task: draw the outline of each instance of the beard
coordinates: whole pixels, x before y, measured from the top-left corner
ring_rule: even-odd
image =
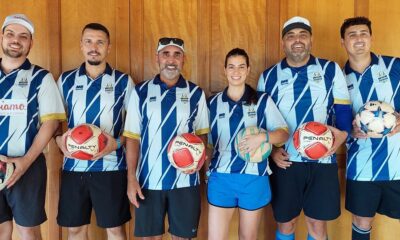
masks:
[[[96,66],[100,65],[102,62],[100,61],[95,61],[89,60],[87,61],[89,65]]]
[[[173,65],[165,65],[160,72],[161,75],[165,78],[169,80],[173,80],[179,77],[181,70],[177,67],[179,66]],[[167,68],[169,66],[173,66],[176,68],[173,70],[171,70]]]
[[[299,52],[293,51],[292,49],[286,50],[285,49],[286,57],[290,59],[294,62],[301,62],[305,60],[311,53],[311,49],[310,46],[308,46],[304,45],[304,47],[303,51]]]
[[[23,56],[28,56],[30,50],[28,50],[25,54],[23,50],[23,49],[19,51],[13,51],[9,48],[5,48],[3,45],[2,48],[4,55],[5,55],[11,58],[19,58]]]

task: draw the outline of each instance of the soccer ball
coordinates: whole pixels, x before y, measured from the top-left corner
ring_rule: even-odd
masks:
[[[370,101],[360,108],[355,117],[356,125],[365,133],[370,137],[376,138],[380,138],[384,136],[390,132],[396,124],[396,117],[394,108],[389,104],[385,102],[379,101]]]
[[[93,156],[104,149],[107,143],[107,137],[102,133],[101,129],[94,125],[88,124],[83,124],[76,126],[70,131],[66,138],[66,147],[67,151],[71,153],[71,156],[77,159],[84,160],[92,160]]]
[[[245,136],[258,134],[262,132],[267,132],[263,129],[255,126],[251,126],[240,130],[237,135],[235,139],[235,149],[239,157],[243,160],[249,162],[258,163],[263,161],[267,159],[270,154],[272,150],[272,145],[268,142],[264,142],[256,149],[251,152],[246,153],[240,151],[238,146],[240,142]]]
[[[14,165],[11,163],[7,163],[2,160],[5,159],[5,156],[0,155],[0,192],[6,186],[5,184],[12,174],[14,170]]]
[[[184,133],[173,138],[169,143],[167,153],[168,151],[168,158],[172,166],[179,170],[183,171],[198,170],[201,168],[204,163],[206,157],[205,148],[204,144],[201,138],[194,134],[190,133]]]
[[[308,122],[301,125],[294,133],[293,137],[293,141],[295,149],[299,152],[302,157],[308,158],[313,160],[317,160],[323,156],[332,148],[334,141],[334,136],[330,129],[325,125],[321,123],[317,122]]]

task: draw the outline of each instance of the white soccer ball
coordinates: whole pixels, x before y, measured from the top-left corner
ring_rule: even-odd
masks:
[[[365,133],[370,137],[375,138],[380,138],[388,134],[396,125],[396,113],[393,107],[389,104],[385,102],[379,101],[370,101],[363,105],[359,110],[355,117],[356,125]]]

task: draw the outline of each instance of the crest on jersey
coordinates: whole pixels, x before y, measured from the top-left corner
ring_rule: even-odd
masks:
[[[181,98],[181,102],[186,104],[187,103],[189,99],[187,95],[188,94],[182,94]]]
[[[384,82],[388,81],[388,77],[387,75],[384,71],[380,71],[378,74],[378,81],[381,83],[386,83]]]
[[[110,83],[106,85],[105,90],[106,93],[110,93],[114,91],[114,86]]]
[[[26,87],[28,85],[28,81],[27,78],[20,78],[22,79],[18,82],[18,86],[21,87]]]
[[[314,72],[313,75],[313,81],[318,82],[322,80],[322,77],[320,73],[318,72]]]
[[[254,107],[250,107],[247,113],[250,118],[254,118],[256,115],[256,113]]]

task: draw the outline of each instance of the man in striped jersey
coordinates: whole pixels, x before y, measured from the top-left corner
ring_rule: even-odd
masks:
[[[70,129],[82,123],[88,123],[98,126],[107,137],[107,144],[104,150],[95,156],[93,160],[86,161],[72,158],[65,148],[64,144],[67,132],[56,138],[58,145],[65,155],[63,167],[58,216],[57,219],[59,224],[68,228],[69,239],[87,239],[92,207],[95,211],[98,226],[105,228],[109,239],[127,239],[123,224],[131,219],[129,201],[126,194],[127,178],[125,153],[123,145],[125,141],[122,135],[127,104],[133,85],[132,79],[126,74],[114,69],[105,61],[110,49],[110,39],[109,32],[106,27],[98,23],[90,23],[85,26],[82,32],[81,43],[81,48],[85,61],[80,67],[63,73],[58,80],[58,86],[66,106],[68,117],[68,128]]]
[[[42,152],[58,127],[60,120],[65,120],[65,114],[62,101],[51,73],[41,67],[31,64],[27,58],[33,42],[34,27],[31,21],[23,14],[7,16],[2,26],[2,32],[0,41],[3,52],[3,57],[0,61],[0,154],[6,156],[7,162],[15,164],[15,171],[7,183],[7,188],[0,191],[0,239],[11,239],[13,226],[12,222],[13,218],[22,239],[41,239],[39,225],[46,220],[45,203],[47,172],[45,159]]]
[[[188,132],[202,136],[204,141],[209,130],[208,113],[205,94],[201,88],[189,81],[185,80],[181,73],[184,62],[184,41],[177,38],[161,38],[159,41],[156,56],[160,71],[153,79],[143,82],[135,88],[130,98],[124,135],[127,139],[128,183],[128,195],[130,200],[135,206],[135,237],[151,237],[151,239],[161,239],[164,232],[164,219],[167,212],[169,221],[169,231],[174,239],[182,238],[186,239],[196,237],[200,213],[200,205],[199,176],[198,172],[182,172],[176,169],[169,163],[167,155],[167,147],[170,140],[177,135]]]
[[[312,32],[310,23],[307,19],[300,17],[293,17],[284,24],[282,31],[282,44],[286,57],[282,61],[266,70],[260,77],[258,85],[258,91],[268,93],[272,98],[288,124],[291,136],[300,125],[306,122],[315,121],[330,125],[334,124],[338,128],[330,127],[335,137],[335,144],[325,157],[315,160],[301,157],[294,147],[292,138],[281,148],[274,148],[271,156],[275,163],[270,164],[273,172],[271,176],[272,196],[272,205],[275,219],[278,223],[277,240],[294,239],[295,226],[300,212],[304,209],[308,231],[308,239],[316,239],[321,240],[327,238],[326,221],[336,219],[340,214],[340,196],[335,151],[346,139],[351,129],[351,113],[349,97],[345,79],[340,68],[337,63],[311,56]],[[334,122],[333,115],[337,115]]]
[[[400,220],[400,166],[399,162],[400,156],[400,134],[396,134],[399,129],[398,125],[389,135],[382,138],[369,138],[354,125],[352,141],[349,146],[347,164],[346,207],[353,215],[352,240],[366,240],[370,239],[371,226],[376,212]],[[378,100],[386,102],[393,106],[396,111],[400,111],[400,58],[377,55],[371,52],[372,33],[370,19],[363,17],[347,18],[340,28],[341,41],[348,55],[348,61],[344,67],[354,115],[367,101]]]

